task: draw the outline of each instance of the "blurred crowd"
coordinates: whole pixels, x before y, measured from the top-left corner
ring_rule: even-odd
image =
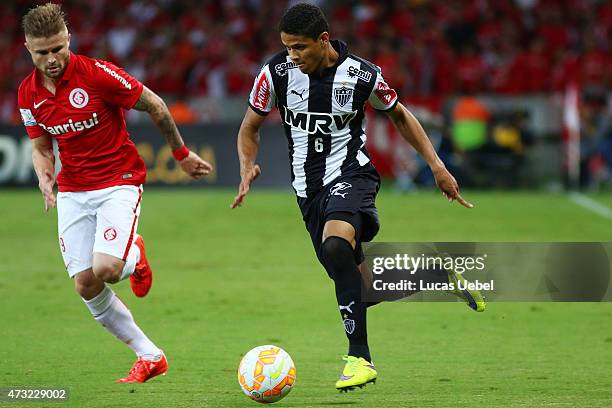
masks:
[[[332,37],[347,40],[351,51],[378,64],[390,83],[404,95],[448,95],[460,91],[511,94],[535,93],[562,90],[568,81],[576,80],[587,86],[609,87],[612,57],[609,43],[612,27],[612,2],[591,0],[442,0],[336,1],[316,1],[325,10],[331,25]],[[253,76],[264,60],[282,48],[276,28],[284,9],[293,2],[253,0],[75,0],[63,2],[70,24],[73,51],[110,60],[124,67],[159,93],[166,94],[221,96],[246,94],[251,88]],[[18,80],[32,69],[24,48],[20,18],[36,1],[14,0],[0,4],[0,19],[3,28],[0,37],[0,51],[4,57],[0,63],[1,98],[13,97]]]
[[[612,35],[612,2],[591,0],[461,0],[454,1],[418,0],[365,1],[318,1],[330,20],[332,37],[347,41],[352,52],[372,61],[382,68],[387,80],[404,96],[426,96],[443,97],[461,92],[476,93],[521,94],[562,91],[569,81],[579,81],[583,87],[610,87],[612,59],[609,40]],[[112,61],[123,67],[158,93],[183,97],[204,96],[244,96],[249,92],[255,74],[264,60],[282,48],[275,25],[290,2],[255,0],[77,0],[63,2],[72,35],[72,51]],[[27,9],[40,2],[13,0],[0,4],[0,54],[0,120],[14,118],[14,101],[18,82],[33,69],[24,47],[20,19]]]
[[[380,65],[388,82],[405,98],[427,104],[437,111],[450,98],[461,94],[464,99],[476,94],[516,95],[550,94],[563,92],[569,84],[577,84],[583,94],[592,93],[604,98],[603,107],[612,82],[612,51],[609,40],[612,35],[612,2],[608,0],[322,0],[310,0],[324,9],[330,23],[332,38],[346,40],[350,51]],[[285,9],[299,1],[233,0],[62,0],[72,35],[71,48],[74,52],[112,61],[170,100],[173,114],[179,123],[193,123],[202,118],[184,102],[202,97],[245,97],[251,89],[253,79],[265,60],[282,49],[276,26]],[[510,132],[507,123],[525,122],[520,117],[493,119],[468,104],[453,114],[452,144],[449,151],[474,152],[471,164],[488,163],[492,142],[497,134],[504,143],[496,143],[495,153],[505,149],[513,158],[506,167],[511,178],[520,162],[523,147],[532,143],[523,130]],[[21,18],[29,8],[48,0],[12,0],[0,2],[0,54],[0,123],[20,123],[15,104],[18,82],[33,70],[30,58],[23,45]],[[599,140],[612,140],[609,109],[601,108],[588,118],[582,118],[597,138],[584,137],[582,141],[594,141],[582,149],[583,154],[590,152],[581,162],[585,174],[596,174],[589,169],[612,168],[612,150],[609,143],[601,150]],[[484,121],[485,126],[474,126],[474,119]],[[585,103],[584,116],[590,107]],[[603,157],[597,163],[592,157]]]

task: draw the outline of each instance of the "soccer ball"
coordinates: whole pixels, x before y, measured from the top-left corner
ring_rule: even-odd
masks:
[[[289,393],[295,383],[296,377],[296,369],[292,359],[288,353],[279,347],[272,345],[265,345],[252,348],[242,359],[238,368],[238,381],[244,393],[253,400],[262,403],[271,403],[279,401]]]

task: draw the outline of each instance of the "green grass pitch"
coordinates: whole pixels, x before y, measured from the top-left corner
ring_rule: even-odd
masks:
[[[256,407],[240,391],[235,374],[241,355],[256,345],[274,343],[288,350],[297,365],[297,383],[290,395],[276,405],[288,407],[601,407],[612,407],[612,304],[492,303],[484,314],[476,314],[460,303],[395,303],[379,305],[369,312],[369,341],[379,373],[378,383],[348,394],[338,394],[333,387],[342,367],[340,356],[346,352],[346,343],[334,300],[332,283],[317,263],[292,192],[254,190],[240,210],[229,210],[234,190],[145,190],[139,231],[144,235],[156,279],[149,297],[137,300],[131,293],[128,281],[114,286],[146,333],[166,351],[170,365],[169,374],[142,385],[119,385],[113,381],[127,373],[134,359],[132,352],[97,325],[76,293],[63,267],[57,243],[55,210],[45,215],[39,192],[0,190],[0,325],[0,386],[66,386],[71,389],[68,403],[46,404],[53,407]],[[382,225],[378,241],[612,241],[612,222],[572,203],[565,195],[514,193],[465,193],[477,208],[468,211],[434,193],[399,195],[383,190],[378,201]],[[610,196],[594,197],[604,203],[612,203]],[[6,407],[46,405],[12,403]]]

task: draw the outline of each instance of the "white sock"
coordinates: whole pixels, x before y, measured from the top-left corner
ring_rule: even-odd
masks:
[[[156,360],[160,358],[162,353],[160,349],[154,345],[136,324],[130,311],[107,285],[97,296],[90,300],[83,300],[96,320],[106,328],[106,330],[125,343],[135,352],[137,356],[149,360]]]
[[[120,280],[124,280],[132,275],[135,269],[136,265],[140,259],[140,250],[138,246],[132,243],[131,247],[128,253],[124,267],[121,274]]]

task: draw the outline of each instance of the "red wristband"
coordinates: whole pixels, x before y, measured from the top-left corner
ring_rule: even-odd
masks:
[[[191,151],[184,145],[179,148],[173,151],[172,153],[175,160],[180,161],[187,157]]]

